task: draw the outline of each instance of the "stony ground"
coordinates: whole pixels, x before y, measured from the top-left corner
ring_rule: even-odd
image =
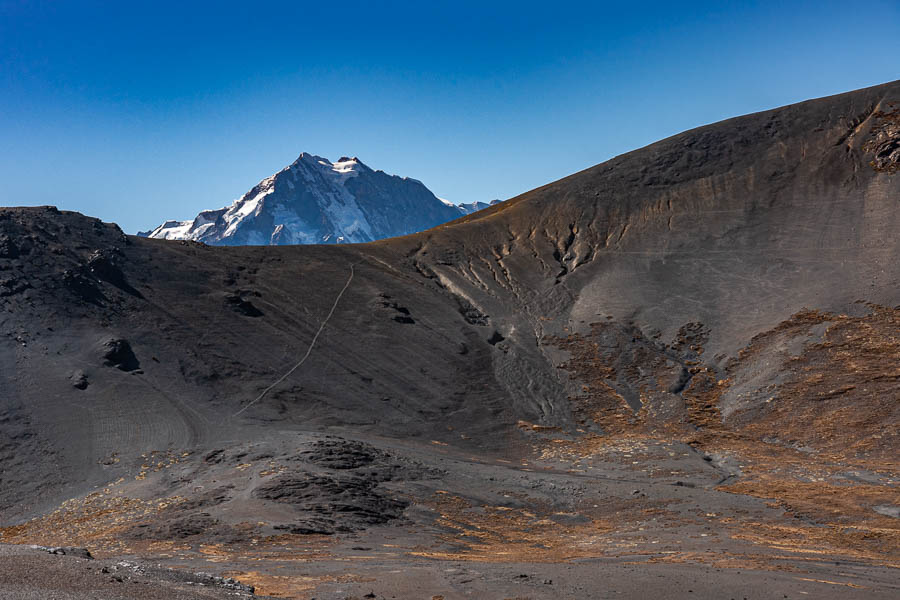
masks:
[[[186,452],[68,503],[42,518],[2,530],[4,541],[48,544],[79,543],[107,563],[123,560],[162,566],[182,572],[210,572],[254,586],[258,594],[284,598],[421,597],[467,598],[641,597],[673,590],[699,598],[893,597],[899,590],[898,520],[885,509],[896,507],[898,473],[879,467],[821,462],[798,450],[776,449],[762,456],[741,452],[741,445],[718,442],[712,454],[687,443],[638,434],[561,439],[551,432],[529,429],[533,448],[529,457],[473,456],[439,444],[422,447],[382,439],[364,442],[317,434],[267,440],[196,457]],[[164,498],[140,498],[148,485],[172,491]],[[16,559],[25,568],[36,555],[32,551]],[[65,579],[54,579],[61,591],[69,589]]]

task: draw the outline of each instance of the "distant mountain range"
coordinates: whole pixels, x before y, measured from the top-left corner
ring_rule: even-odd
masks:
[[[356,243],[415,233],[485,208],[500,200],[456,205],[437,197],[420,181],[371,169],[356,158],[343,157],[335,162],[303,152],[292,164],[260,182],[230,206],[201,212],[191,221],[167,221],[155,229],[137,234],[149,238],[199,241],[211,245],[272,245]]]

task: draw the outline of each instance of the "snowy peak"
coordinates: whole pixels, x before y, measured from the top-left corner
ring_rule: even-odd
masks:
[[[339,174],[356,173],[366,170],[372,171],[356,157],[349,157],[343,156],[338,161],[334,162],[320,156],[307,153],[301,153],[297,160],[288,167],[288,169],[294,168],[302,165],[317,168],[321,168],[323,172],[332,171]]]
[[[349,170],[357,171],[364,170],[371,170],[356,157],[349,158],[347,157],[341,157],[338,161],[332,164],[332,169],[338,172],[343,172]]]
[[[502,202],[498,199],[494,199],[488,203],[478,201],[470,203],[463,203],[456,206],[463,214],[470,214],[484,209],[499,203]]]
[[[365,242],[412,233],[430,228],[488,206],[480,202],[458,206],[436,197],[418,180],[373,170],[356,157],[343,156],[334,162],[320,156],[303,152],[294,162],[277,173],[263,180],[229,206],[220,209],[204,211],[190,221],[167,221],[146,235],[151,238],[193,240],[215,245],[274,245]]]
[[[456,209],[463,215],[467,215],[484,209],[499,203],[502,201],[498,199],[493,200],[488,203],[478,201],[470,203],[455,204],[443,198],[439,198],[440,201],[446,205]]]

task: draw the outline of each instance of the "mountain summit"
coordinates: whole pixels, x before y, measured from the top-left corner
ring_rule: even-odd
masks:
[[[421,231],[487,207],[487,203],[477,202],[458,206],[439,199],[420,181],[371,169],[356,157],[342,157],[336,162],[308,153],[302,153],[297,160],[277,173],[264,179],[230,206],[201,212],[195,219],[186,221],[167,221],[152,231],[140,234],[150,238],[192,240],[214,245],[278,245],[367,242]]]

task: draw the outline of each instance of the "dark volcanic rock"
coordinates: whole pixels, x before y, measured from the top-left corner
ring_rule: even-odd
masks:
[[[400,459],[390,453],[363,442],[335,437],[331,437],[307,444],[307,449],[300,452],[297,456],[300,460],[321,467],[341,471],[354,471],[355,475],[371,481],[382,482],[397,480],[415,480],[425,478],[440,477],[441,471],[426,467],[420,463],[407,459]]]
[[[406,324],[415,324],[415,320],[411,316],[410,310],[406,307],[391,299],[390,295],[381,293],[374,304],[376,314],[380,314],[388,316],[395,322]]]
[[[91,254],[87,262],[87,270],[96,277],[113,285],[131,295],[142,298],[141,294],[129,284],[122,269],[118,266],[117,261],[112,252],[103,250],[97,250]]]
[[[87,376],[82,370],[76,370],[70,375],[70,379],[74,388],[81,390],[88,388],[89,382]]]
[[[258,498],[292,505],[305,517],[304,521],[294,528],[308,528],[310,533],[333,533],[339,531],[354,531],[373,525],[383,524],[400,517],[409,502],[393,498],[378,489],[375,482],[359,477],[306,474],[279,476],[254,489],[253,495]]]
[[[232,485],[220,487],[206,491],[195,493],[189,498],[177,505],[177,510],[182,511],[192,510],[217,506],[229,500],[232,496],[231,492],[235,486]]]
[[[187,515],[169,520],[150,524],[140,524],[132,528],[127,535],[133,539],[169,540],[182,539],[202,535],[208,538],[215,536],[221,536],[220,525],[219,521],[206,514]]]
[[[87,559],[93,559],[93,557],[87,549],[82,547],[75,547],[66,546],[62,547],[53,547],[47,548],[47,552],[51,554],[70,556]]]
[[[385,460],[387,454],[368,444],[338,438],[317,441],[311,444],[309,450],[302,451],[299,455],[305,461],[327,468],[340,470],[355,469],[372,464],[375,460]]]
[[[124,371],[133,371],[139,368],[140,364],[127,340],[126,339],[107,339],[101,346],[101,356],[106,366],[112,366]]]
[[[0,297],[17,295],[27,290],[31,287],[28,282],[20,279],[12,278],[4,278],[0,280]]]
[[[102,291],[94,280],[86,276],[77,270],[67,269],[62,274],[62,284],[79,298],[90,303],[99,304],[106,298]]]
[[[877,122],[873,127],[873,133],[864,148],[872,154],[871,166],[878,171],[892,173],[900,170],[900,109],[895,109],[889,112],[878,111],[871,117]]]
[[[0,258],[11,259],[17,258],[19,256],[19,252],[18,248],[9,235],[0,235]]]
[[[88,260],[87,265],[89,270],[98,277],[112,283],[120,285],[124,284],[124,276],[121,270],[116,265],[113,258],[106,253],[98,250],[91,254]]]
[[[244,297],[244,293],[240,292],[229,294],[225,295],[225,303],[241,315],[252,317],[257,317],[264,316],[262,312],[248,300]]]
[[[468,324],[485,326],[489,323],[489,318],[478,309],[468,302],[463,299],[459,299],[459,311]]]

